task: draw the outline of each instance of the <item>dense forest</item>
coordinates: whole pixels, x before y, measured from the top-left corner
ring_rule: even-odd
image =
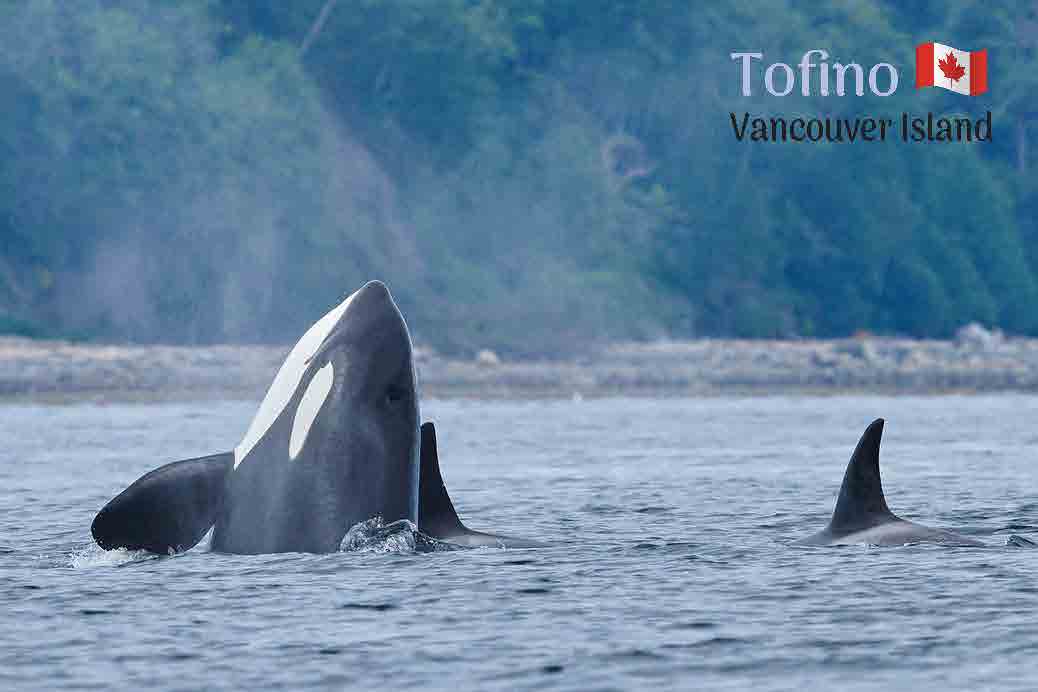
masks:
[[[756,337],[839,336],[859,331],[943,337],[970,320],[1016,333],[1038,334],[1038,162],[1029,147],[1038,107],[1038,9],[1032,3],[865,0],[848,3],[735,0],[713,3],[555,0],[193,0],[187,3],[156,0],[0,0],[0,332],[50,337],[190,343],[287,340],[369,277],[389,282],[419,340],[457,353],[485,347],[529,355],[581,349],[591,340],[728,335]],[[981,143],[758,143],[736,142],[728,114],[898,117],[902,111],[979,116],[992,111],[994,141]],[[824,48],[837,60],[897,65],[902,86],[891,96],[742,96],[734,50],[761,50],[765,61],[795,63],[811,48]],[[913,88],[914,46],[932,40],[989,52],[990,91],[980,98]]]

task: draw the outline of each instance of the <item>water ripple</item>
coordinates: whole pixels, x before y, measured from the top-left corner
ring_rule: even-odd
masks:
[[[541,540],[547,547],[534,550],[457,550],[422,535],[411,523],[364,522],[346,535],[342,554],[241,556],[210,553],[206,543],[175,557],[96,549],[88,532],[94,511],[125,485],[172,454],[187,456],[234,447],[253,411],[252,403],[218,402],[4,407],[10,434],[0,472],[7,482],[0,500],[0,598],[0,679],[8,689],[371,689],[716,689],[1030,689],[1038,675],[1038,661],[1027,655],[1037,639],[1038,475],[1033,470],[1035,397],[843,397],[610,400],[567,402],[423,402],[423,413],[438,423],[445,479],[461,515],[473,528]],[[800,549],[790,544],[827,523],[848,456],[862,429],[877,414],[888,419],[883,455],[884,487],[893,510],[923,523],[971,533],[990,546],[986,550],[919,545],[879,548]]]

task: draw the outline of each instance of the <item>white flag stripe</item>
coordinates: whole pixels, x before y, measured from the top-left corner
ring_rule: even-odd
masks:
[[[970,84],[971,80],[970,67],[970,56],[968,52],[934,42],[934,84],[964,95],[970,95]],[[956,62],[965,70],[965,74],[958,81],[953,81],[946,77],[939,64],[940,61],[945,60],[949,53],[954,55]]]

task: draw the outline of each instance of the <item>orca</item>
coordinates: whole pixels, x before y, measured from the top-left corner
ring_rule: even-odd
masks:
[[[212,528],[212,550],[240,554],[295,552],[320,553],[336,552],[350,527],[378,516],[387,523],[407,519],[428,537],[459,546],[531,547],[531,542],[468,530],[461,522],[442,482],[433,423],[421,425],[411,338],[405,322],[387,287],[372,280],[330,311],[305,333],[286,357],[240,444],[232,451],[170,463],[142,476],[100,510],[90,528],[95,541],[106,550],[121,548],[162,553],[188,551]]]
[[[979,541],[950,531],[928,527],[901,519],[888,508],[883,492],[879,468],[879,451],[885,421],[881,418],[870,424],[860,439],[847,466],[837,503],[829,525],[822,531],[796,542],[800,545],[821,546],[862,544],[882,546],[901,545],[915,543],[933,543],[958,546],[984,546]]]

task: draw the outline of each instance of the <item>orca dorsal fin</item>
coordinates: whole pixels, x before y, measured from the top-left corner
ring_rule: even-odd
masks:
[[[856,531],[896,519],[887,506],[883,492],[879,467],[879,454],[884,424],[884,420],[880,418],[871,423],[861,437],[848,464],[830,526],[834,532]]]
[[[432,422],[427,422],[421,425],[418,527],[423,533],[436,538],[443,538],[469,532],[460,520],[445,487],[439,465],[435,428]]]
[[[226,478],[234,463],[234,452],[227,452],[167,464],[142,476],[102,508],[93,521],[91,531],[96,542],[105,550],[120,548],[149,551],[162,554],[187,550],[195,546],[214,524],[223,502]]]
[[[440,471],[434,423],[427,422],[421,425],[418,529],[426,535],[455,545],[468,547],[531,548],[543,547],[540,542],[471,530],[462,523],[449,496]]]

